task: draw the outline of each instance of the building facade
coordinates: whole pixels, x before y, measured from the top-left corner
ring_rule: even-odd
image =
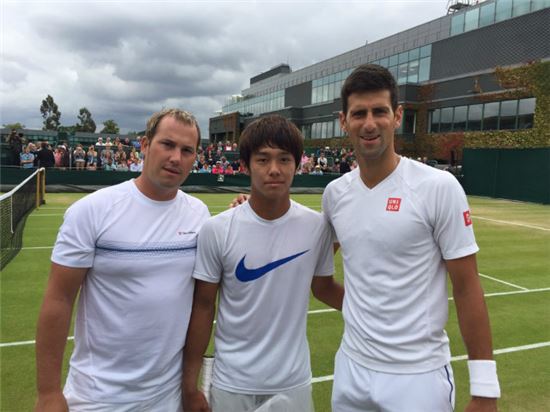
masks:
[[[513,95],[503,93],[505,86],[496,74],[497,68],[512,68],[550,60],[550,0],[490,0],[477,2],[455,1],[449,13],[437,19],[298,70],[292,71],[288,65],[282,64],[251,78],[249,87],[231,98],[219,115],[210,119],[210,141],[226,140],[237,141],[242,129],[255,118],[269,114],[280,114],[292,120],[301,130],[306,140],[331,139],[343,135],[338,122],[341,85],[350,72],[360,64],[373,63],[387,67],[398,81],[400,100],[405,109],[403,123],[397,134],[406,143],[414,142],[419,135],[474,131],[515,130],[533,127],[535,109],[537,104],[536,96],[526,93]]]

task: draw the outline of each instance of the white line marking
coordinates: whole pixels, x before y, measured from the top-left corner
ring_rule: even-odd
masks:
[[[492,351],[494,355],[497,355],[514,352],[529,350],[550,346],[550,342],[543,342],[539,343],[515,347],[505,348]],[[334,379],[334,375],[328,375],[326,376],[316,377],[311,380],[312,384],[317,383],[328,381],[332,381]],[[468,355],[462,355],[456,356],[451,358],[451,362],[466,360],[468,359]]]
[[[543,292],[550,291],[550,288],[540,288],[538,289],[534,289],[514,291],[504,292],[498,292],[486,294],[483,296],[487,297],[502,296],[520,294],[534,293],[539,292]],[[451,297],[450,300],[452,299]]]
[[[64,214],[53,214],[37,213],[33,213],[28,216],[30,217],[42,217],[46,216],[49,217],[56,216],[54,217],[64,216]]]
[[[29,345],[33,345],[37,342],[34,340],[31,340],[27,341],[22,341],[16,342],[4,343],[0,344],[0,348],[7,347],[22,346]],[[66,339],[69,340],[74,340],[74,336],[70,336]]]
[[[540,230],[546,231],[550,231],[550,228],[547,228],[539,226],[529,225],[521,223],[515,222],[511,222],[494,219],[473,215],[472,217],[475,219],[479,219],[493,222],[501,224],[511,225],[523,227]]]
[[[529,289],[510,283],[496,278],[480,273],[479,272],[479,276],[489,279],[493,280],[494,281],[499,282],[512,287],[523,290],[527,290]]]
[[[36,246],[34,247],[22,247],[21,250],[30,250],[47,249],[53,249],[53,246]]]

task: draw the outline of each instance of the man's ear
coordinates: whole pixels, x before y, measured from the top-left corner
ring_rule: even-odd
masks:
[[[344,113],[341,110],[339,113],[339,121],[341,129],[347,134],[347,131],[345,121],[346,117]]]

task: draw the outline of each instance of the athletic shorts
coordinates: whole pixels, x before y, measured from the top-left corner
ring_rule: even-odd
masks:
[[[332,412],[364,412],[371,411],[400,412],[417,412],[436,411],[440,412],[453,411],[455,402],[455,387],[452,369],[450,365],[426,373],[412,374],[392,374],[375,371],[367,368],[355,362],[340,349],[336,353],[334,380],[332,398]]]
[[[71,386],[66,384],[64,390],[64,395],[67,401],[70,412],[135,412],[139,411],[156,412],[182,412],[182,390],[180,386],[176,386],[173,390],[165,392],[153,398],[136,402],[124,403],[103,403],[87,400],[75,393]]]
[[[212,386],[210,392],[210,405],[213,412],[313,412],[312,389],[311,384],[306,385],[276,394],[259,395],[255,394],[245,394],[229,392]]]

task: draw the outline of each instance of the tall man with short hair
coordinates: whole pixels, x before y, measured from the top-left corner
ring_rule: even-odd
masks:
[[[312,410],[310,357],[306,334],[306,323],[310,289],[316,298],[337,309],[341,309],[344,289],[333,280],[333,246],[330,228],[322,215],[291,200],[290,188],[303,152],[303,138],[294,124],[281,116],[269,116],[252,122],[240,136],[240,157],[251,180],[251,201],[222,213],[207,221],[200,233],[194,276],[196,280],[193,308],[185,349],[184,382],[185,412],[210,411],[207,400],[196,387],[203,355],[207,348],[215,312],[216,295],[220,292],[215,339],[215,352],[211,396],[212,411],[218,412],[254,410],[267,402],[281,401],[291,411],[308,412]]]
[[[447,272],[450,276],[460,329],[467,349],[472,399],[467,407],[467,411],[495,411],[500,391],[493,358],[489,319],[478,274],[475,254],[478,250],[466,197],[457,180],[450,174],[397,155],[394,146],[394,133],[401,123],[403,109],[398,103],[396,82],[387,69],[374,65],[363,65],[354,70],[345,81],[342,90],[341,128],[350,136],[359,168],[331,182],[323,193],[323,210],[332,225],[342,251],[346,292],[343,308],[345,330],[341,346],[336,357],[332,404],[334,412],[385,411],[453,411],[455,390],[450,362],[449,341],[444,329],[448,317]]]
[[[141,143],[145,158],[142,174],[137,178],[96,192],[78,201],[67,210],[52,255],[52,266],[37,329],[37,411],[76,411],[105,410],[118,412],[139,410],[156,411],[181,411],[181,380],[183,347],[191,310],[193,287],[192,271],[194,266],[197,234],[209,213],[204,203],[178,190],[191,170],[200,138],[198,123],[190,113],[177,109],[166,109],[153,115],[147,123],[147,134]],[[71,358],[69,374],[63,392],[61,388],[61,367],[75,299],[80,291],[75,328],[75,347]]]

